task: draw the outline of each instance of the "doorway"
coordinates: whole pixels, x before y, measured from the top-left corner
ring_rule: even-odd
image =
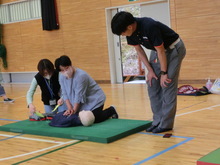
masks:
[[[125,36],[119,36],[121,53],[121,59],[123,81],[124,83],[136,79],[140,79],[140,77],[143,77],[144,79],[144,68],[141,66],[143,66],[133,46],[127,44],[127,41]],[[131,12],[130,13],[135,17],[141,17],[140,5],[135,5],[137,6],[131,6],[118,8],[119,13],[121,11]]]
[[[127,11],[132,13],[136,17],[150,17],[163,23],[170,26],[170,21],[169,0],[157,0],[144,3],[140,3],[133,5],[122,6],[111,8],[106,9],[106,13],[108,42],[108,46],[110,66],[111,83],[123,83],[131,80],[136,77],[144,79],[147,71],[142,63],[139,59],[133,47],[128,45],[125,37],[118,36],[112,34],[111,29],[111,20],[116,13],[120,11]],[[149,57],[150,51],[144,48],[148,57]]]

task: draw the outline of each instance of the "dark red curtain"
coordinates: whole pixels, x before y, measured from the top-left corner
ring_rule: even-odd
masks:
[[[42,20],[42,24],[43,30],[50,30],[59,29],[58,15],[57,12],[56,0],[41,0],[41,4]]]

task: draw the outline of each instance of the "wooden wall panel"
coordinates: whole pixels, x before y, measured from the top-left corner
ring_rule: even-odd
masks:
[[[138,3],[147,2],[152,0],[141,0],[133,1],[129,2],[129,0],[110,0],[111,2],[111,7],[119,6],[128,5],[134,5]]]
[[[81,13],[73,13],[73,15],[71,15],[71,19],[70,20],[70,15],[64,15],[63,14],[62,19],[63,25],[62,23],[63,31],[70,31],[79,30],[90,29],[92,33],[92,31],[98,31],[99,27],[100,28],[106,27],[105,16],[105,11],[103,10],[99,10],[95,11],[89,11]]]
[[[210,77],[213,79],[219,77],[219,68],[220,70],[219,63],[220,59],[219,56],[220,38],[220,37],[204,37],[198,38],[194,37],[196,38],[188,38],[184,39],[187,49],[187,54],[184,60],[183,61],[182,69],[181,73],[180,78],[184,80],[193,79],[203,80],[206,78]]]
[[[208,16],[198,17],[190,17],[187,19],[182,19],[181,21],[177,22],[177,28],[179,33],[184,36],[187,36],[187,38],[191,38],[206,37],[213,37],[220,36],[220,32],[219,34],[220,28],[220,15],[206,15]]]
[[[15,23],[11,24],[4,24],[3,27],[3,39],[7,39],[14,36],[20,36],[21,34],[21,32],[20,23]]]
[[[201,1],[197,0],[189,1],[191,0],[183,1],[176,1],[175,2],[176,9],[175,7],[176,13],[177,31],[183,39],[186,45],[187,51],[187,55],[183,62],[182,70],[180,75],[180,79],[186,80],[190,80],[194,79],[199,80],[203,80],[209,77],[215,80],[220,74],[220,65],[218,65],[220,58],[219,54],[220,52],[219,48],[220,46],[220,11],[219,9],[220,5],[220,1],[216,0],[207,0]]]
[[[20,24],[12,25],[14,24],[6,24],[8,25],[4,25],[3,42],[7,49],[7,55],[8,69],[6,70],[5,71],[2,67],[1,70],[4,71],[10,72],[13,71],[15,72],[20,71],[24,71],[23,62],[23,57],[22,42],[20,28]]]
[[[66,54],[70,56],[76,66],[85,70],[96,80],[110,81],[110,75],[109,62],[107,41],[105,8],[115,7],[125,5],[132,5],[138,3],[151,1],[149,0],[141,0],[130,2],[127,0],[107,0],[103,1],[97,0],[81,0],[77,1],[65,0],[57,0],[60,26],[60,30],[48,31],[42,31],[41,19],[17,23],[7,24],[4,25],[4,37],[3,41],[7,48],[8,52],[8,60],[9,68],[2,71],[15,72],[36,71],[36,66],[39,60],[43,58],[49,58],[53,63],[55,59],[61,55]],[[171,27],[178,33],[184,41],[187,48],[187,54],[183,62],[180,77],[181,80],[202,80],[209,77],[213,79],[219,77],[220,63],[220,50],[218,49],[220,45],[220,1],[218,0],[189,0],[180,1],[176,0],[170,0]],[[16,0],[2,0],[1,3],[8,3]]]
[[[0,4],[9,3],[16,1],[18,0],[1,0],[0,3]]]
[[[43,31],[42,28],[41,19],[35,20],[9,24],[4,25],[4,36],[3,41],[7,48],[8,55],[7,59],[8,63],[8,69],[2,71],[12,72],[16,72],[35,71],[38,70],[36,66],[40,59],[44,58],[48,58],[53,62],[56,58],[62,54],[64,50],[63,45],[63,37],[61,31],[57,30],[53,31]]]
[[[171,22],[170,20],[171,26],[171,27],[175,32],[177,30],[176,19],[176,12],[175,8],[176,10],[175,0],[170,0],[170,16]]]
[[[71,2],[71,5],[63,1],[61,4],[62,11],[61,20],[62,18],[62,23],[63,37],[65,53],[70,56],[76,66],[88,72],[94,79],[99,80],[110,80],[110,71],[109,67],[107,41],[106,27],[105,8],[109,6],[109,1],[98,1],[89,1]]]
[[[92,76],[102,80],[101,77],[105,77],[104,81],[105,79],[109,80],[109,63],[108,58],[107,45],[102,44],[107,41],[106,36],[100,35],[106,31],[106,30],[107,29],[103,28],[98,30],[97,32],[94,28],[91,32],[91,30],[77,31],[72,32],[70,31],[64,32],[63,37],[64,35],[65,54],[69,55],[73,61],[76,66],[83,69],[89,73]],[[107,77],[101,73],[107,72],[108,73]],[[75,36],[73,37],[68,37],[70,36]],[[93,69],[93,73],[91,69]],[[77,38],[77,40],[74,39]]]
[[[181,19],[195,17],[202,16],[200,17],[207,15],[218,15],[220,12],[219,7],[220,9],[220,1],[218,0],[189,0],[181,1],[175,0],[176,10],[176,15],[177,19]]]
[[[59,0],[60,4],[61,11],[62,15],[78,13],[81,12],[79,13],[83,14],[83,12],[94,11],[102,9],[102,10],[110,6],[110,0],[109,1],[105,0],[106,1],[94,0],[86,0],[72,1],[68,0],[62,1]],[[98,15],[98,12],[97,13]]]

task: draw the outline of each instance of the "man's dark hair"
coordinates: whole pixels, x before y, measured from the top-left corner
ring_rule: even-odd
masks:
[[[55,60],[55,66],[57,71],[61,71],[60,68],[60,66],[66,67],[67,66],[71,66],[72,64],[72,63],[69,57],[65,55],[63,55],[61,56]]]
[[[46,70],[51,76],[53,74],[55,70],[54,67],[53,63],[49,60],[47,59],[43,59],[39,61],[37,68],[39,72],[40,75],[44,76],[44,71]]]
[[[111,22],[111,28],[113,33],[117,35],[121,35],[121,33],[126,31],[127,27],[128,26],[132,24],[136,21],[132,14],[128,12],[123,11],[118,13],[113,17],[113,18]]]

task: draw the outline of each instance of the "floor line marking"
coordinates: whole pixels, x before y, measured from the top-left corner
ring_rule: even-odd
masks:
[[[22,121],[20,120],[7,119],[0,118],[0,120],[11,121]]]
[[[45,153],[35,156],[25,160],[12,164],[12,165],[16,165],[29,161],[33,159],[35,159],[39,157],[42,157],[43,156],[57,151],[71,146],[79,143],[83,141],[81,139],[80,141],[73,143],[70,144],[59,148],[55,149],[51,151],[49,151]]]
[[[139,132],[139,134],[144,134],[158,136],[164,136],[164,134],[160,134],[147,132]],[[190,138],[192,137],[179,136],[173,135],[170,137],[180,138],[184,138],[185,139]]]
[[[165,153],[185,143],[195,138],[190,137],[174,136],[171,137],[182,138],[186,139],[181,142],[176,144],[161,151],[151,156],[136,163],[133,165],[139,165],[148,161],[163,154],[164,153]],[[154,135],[157,136],[164,136],[164,134],[160,134],[146,133],[140,132],[140,134]]]
[[[2,161],[16,158],[25,156],[37,153],[51,149],[58,147],[62,145],[65,145],[71,143],[76,143],[80,141],[78,140],[73,140],[71,141],[59,144],[49,147],[34,151],[27,153],[14,156],[3,158],[0,159],[0,161]]]
[[[17,97],[14,99],[25,98],[26,98],[26,95],[21,96]],[[41,92],[36,92],[35,95],[41,94]]]
[[[24,134],[19,134],[17,135],[9,136],[5,136],[8,137],[4,139],[0,139],[0,141],[3,141],[14,138],[20,138],[18,137]]]
[[[168,148],[159,152],[158,153],[151,156],[145,159],[134,164],[135,165],[139,165],[156,157],[166,152],[171,150],[172,149],[177,147],[195,138],[189,137],[173,136],[172,137],[180,138],[184,138],[185,140]],[[181,116],[189,114],[196,112],[197,112],[205,110],[213,110],[213,108],[218,107],[220,106],[220,104],[216,104],[218,105],[215,105],[208,107],[200,109],[193,111],[188,112],[177,115],[175,116]],[[161,134],[145,133],[141,132],[140,134],[145,134],[158,136],[162,136],[165,134]]]
[[[16,100],[22,98],[26,98],[26,95],[22,95],[24,96],[21,96],[13,98],[13,100]],[[40,92],[36,92],[35,95],[42,93]],[[4,102],[5,101],[0,101],[0,102]]]
[[[187,107],[181,108],[183,109],[179,109],[176,111],[179,111],[193,107],[193,106],[201,104],[206,102],[208,101],[204,101],[194,104],[191,105]]]
[[[55,143],[59,144],[66,143],[64,142],[55,141],[51,140],[39,139],[35,138],[21,137],[14,136],[14,135],[0,134],[0,136],[6,137],[10,137],[22,139],[36,141],[47,142],[51,143]],[[24,135],[23,133],[22,135]]]
[[[214,107],[216,107],[220,106],[220,104],[219,104],[217,105],[216,105],[204,108],[201,109],[188,112],[176,115],[176,117],[185,115],[190,114],[192,113],[201,111],[206,110],[213,110]]]

